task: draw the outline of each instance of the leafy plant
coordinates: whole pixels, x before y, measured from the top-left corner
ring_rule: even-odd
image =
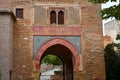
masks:
[[[116,48],[117,48],[117,52],[120,53],[120,42],[118,43],[113,43]],[[117,34],[116,40],[120,41],[120,34]]]
[[[62,65],[62,62],[60,58],[54,55],[51,54],[46,56],[42,59],[42,63],[50,64],[57,65]]]
[[[119,0],[119,4],[118,5],[114,5],[108,8],[104,8],[104,9],[100,11],[100,15],[102,16],[102,19],[107,19],[111,17],[112,18],[113,17],[118,20],[120,20],[120,0]],[[88,0],[91,2],[96,3],[100,3],[113,2],[117,2],[117,0]]]
[[[105,55],[104,53],[105,58],[105,62],[106,72],[106,80],[120,80],[119,73],[120,75],[120,70],[119,72],[120,68],[120,58],[114,50],[114,45],[112,44],[108,44],[105,49],[104,52],[105,50]]]

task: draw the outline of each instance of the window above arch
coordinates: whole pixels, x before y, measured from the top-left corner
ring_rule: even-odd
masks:
[[[58,14],[58,24],[64,24],[64,12],[63,11],[59,11]]]
[[[50,8],[50,14],[49,12],[50,16],[50,24],[63,25],[65,24],[64,20],[65,22],[65,8]]]
[[[50,24],[56,24],[56,12],[55,11],[51,11],[50,14]]]

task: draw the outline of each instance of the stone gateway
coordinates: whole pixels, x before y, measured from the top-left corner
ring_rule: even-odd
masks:
[[[105,68],[103,47],[102,26],[102,20],[100,16],[98,15],[101,8],[101,6],[97,4],[93,4],[89,2],[87,1],[89,0],[2,0],[4,1],[0,1],[0,80],[40,80],[41,68],[40,69],[41,61],[46,55],[53,54],[57,56],[62,60],[63,64],[63,76],[62,80],[104,80],[106,79],[105,74]]]

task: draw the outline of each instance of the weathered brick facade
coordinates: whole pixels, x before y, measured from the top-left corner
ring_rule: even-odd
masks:
[[[102,22],[101,18],[98,14],[100,9],[100,5],[96,5],[91,3],[86,0],[17,0],[3,0],[5,1],[0,1],[0,8],[7,8],[13,11],[14,15],[15,13],[15,9],[18,8],[23,8],[24,13],[23,18],[24,19],[18,19],[17,17],[15,24],[13,34],[13,48],[11,47],[13,50],[13,54],[12,58],[13,60],[11,64],[7,65],[5,65],[5,67],[9,68],[9,65],[13,65],[11,69],[12,69],[12,80],[17,80],[21,79],[26,80],[37,80],[38,77],[40,72],[38,68],[40,68],[39,65],[41,59],[51,51],[55,49],[55,51],[59,53],[55,54],[58,55],[65,61],[64,65],[68,66],[72,66],[74,67],[69,67],[67,71],[65,76],[68,77],[64,80],[105,80],[105,73],[104,60],[103,47],[102,26]],[[55,8],[57,12],[59,9],[63,8],[64,14],[64,25],[55,25],[50,24],[50,10]],[[35,44],[34,43],[34,36],[48,36],[52,37],[43,44],[43,46],[40,46],[37,54],[34,59],[34,53],[35,55],[34,48]],[[72,37],[75,36],[80,37],[80,42],[79,40],[80,46],[80,51],[75,48],[74,43],[72,45],[69,43],[69,39],[67,40],[66,41],[66,37]],[[6,25],[8,19],[3,18],[5,19],[0,19],[0,21],[2,20],[6,21],[4,22]],[[74,74],[74,79],[71,79],[70,72]],[[61,55],[58,49],[63,50],[64,51]],[[0,32],[0,39],[4,37]],[[4,77],[3,80],[9,80]],[[4,31],[3,30],[4,28],[3,27],[0,31]],[[5,44],[0,41],[3,46]],[[9,56],[4,59],[7,59],[11,56]],[[4,46],[0,47],[1,50]],[[55,46],[60,47],[57,49]],[[12,44],[9,41],[8,44]],[[3,64],[7,64],[4,61]],[[73,68],[74,72],[71,71]],[[1,56],[1,51],[0,53],[0,58]],[[71,54],[66,54],[68,52]],[[12,22],[11,25],[13,28]],[[57,44],[61,44],[62,45],[57,45]],[[8,38],[10,37],[6,37],[6,39]],[[72,63],[73,61],[74,59],[74,63]],[[13,20],[8,21],[10,22]],[[12,28],[11,28],[10,33],[12,29]],[[65,37],[64,39],[62,38]],[[12,40],[7,40],[10,41]],[[63,45],[65,46],[60,46]],[[66,56],[61,56],[64,55]],[[1,57],[0,60],[2,59]]]

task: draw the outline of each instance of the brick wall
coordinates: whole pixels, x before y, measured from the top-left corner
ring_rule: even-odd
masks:
[[[76,24],[83,27],[84,31],[80,36],[82,40],[81,43],[82,51],[80,67],[81,67],[81,72],[75,72],[75,74],[76,80],[78,79],[79,80],[83,79],[84,80],[105,80],[105,72],[104,61],[103,46],[102,27],[101,17],[99,15],[100,5],[93,4],[88,2],[88,0],[78,0],[75,2],[75,6],[76,4],[79,6],[75,7],[75,13],[73,12],[70,13],[73,15],[79,16],[77,17],[81,18],[76,21],[74,19],[74,21],[67,19],[69,20],[65,22],[71,23],[66,25],[63,27],[67,27],[67,25],[76,25]],[[2,2],[0,2],[1,3],[7,4],[3,6],[10,6],[11,6],[14,12],[16,7],[23,7],[24,9],[24,19],[17,19],[16,23],[15,24],[14,30],[13,51],[13,75],[12,79],[15,80],[22,78],[24,80],[29,80],[33,78],[34,76],[35,68],[34,68],[33,49],[33,35],[31,30],[31,26],[35,26],[34,23],[34,21],[38,21],[37,24],[37,25],[42,26],[40,24],[44,25],[44,24],[49,23],[44,21],[48,21],[48,20],[40,21],[40,23],[39,25],[39,21],[38,20],[34,20],[35,18],[34,10],[35,8],[34,4],[29,3],[29,1],[27,2],[22,1],[22,0],[19,2],[15,2],[15,0],[11,0],[14,2],[10,3],[9,1],[5,3],[6,0]],[[51,7],[56,7],[54,6],[58,7],[62,6],[63,8],[63,5],[59,4],[59,2],[57,3],[49,3],[49,5],[43,7],[46,9],[50,6]],[[64,4],[65,7],[69,6],[73,7],[74,5],[74,3],[69,3],[66,5]],[[0,45],[0,46],[5,45],[3,44],[7,42],[2,42]],[[4,31],[5,28],[1,28],[0,31]],[[79,11],[80,12],[76,14],[77,10],[76,12],[77,8]],[[0,21],[3,20],[10,20],[3,18],[5,19],[0,19]],[[7,52],[9,48],[8,47],[5,51]],[[9,54],[7,59],[5,58],[6,60],[10,57]],[[42,5],[39,3],[35,5]],[[8,35],[5,37],[9,39]],[[68,18],[72,17],[67,15]],[[5,50],[0,47],[3,50],[0,50],[0,51]],[[80,20],[80,24],[78,21],[78,20]],[[43,21],[45,23],[43,24],[42,24]],[[38,19],[40,20],[42,17]],[[4,47],[7,46],[6,44]],[[8,43],[10,44],[9,41]],[[2,53],[1,51],[0,54]],[[81,75],[83,76],[78,76]],[[1,17],[3,17],[2,15]],[[1,64],[3,64],[2,62]],[[7,80],[6,78],[5,80]],[[9,5],[8,4],[9,2]],[[50,5],[51,4],[53,5]],[[45,14],[44,15],[45,17]],[[0,35],[1,36],[1,33]],[[1,38],[3,37],[0,37]],[[0,56],[1,57],[1,54]],[[3,58],[0,58],[1,59]],[[2,74],[3,76],[3,73]]]
[[[33,67],[34,69],[33,64],[33,53],[32,49],[33,51],[32,47],[32,45],[33,47],[31,34],[30,27],[32,27],[26,24],[30,24],[30,21],[26,19],[21,19],[23,20],[17,20],[16,23],[14,30],[14,47],[13,45],[14,49],[13,54],[14,54],[13,61],[13,73],[12,77],[13,75],[13,80],[16,80],[22,78],[24,80],[28,80],[32,79]]]
[[[105,74],[104,59],[103,44],[102,28],[102,24],[101,20],[102,22],[100,15],[97,14],[99,14],[100,6],[101,5],[96,4],[98,5],[94,5],[90,3],[87,4],[82,6],[82,13],[81,11],[82,15],[82,26],[84,26],[84,32],[82,36],[83,52],[82,56],[83,60],[83,66],[85,67],[83,67],[85,71],[85,80],[105,80]]]
[[[110,45],[113,41],[114,40],[110,37],[112,36],[104,36],[104,49],[109,43]]]
[[[12,65],[13,67],[12,63],[13,59],[12,61],[13,55],[13,48],[12,43],[13,45],[13,31],[14,21],[13,14],[11,12],[7,11],[5,11],[1,10],[0,13],[0,69],[1,79],[0,80],[10,80],[10,70],[12,70]]]

